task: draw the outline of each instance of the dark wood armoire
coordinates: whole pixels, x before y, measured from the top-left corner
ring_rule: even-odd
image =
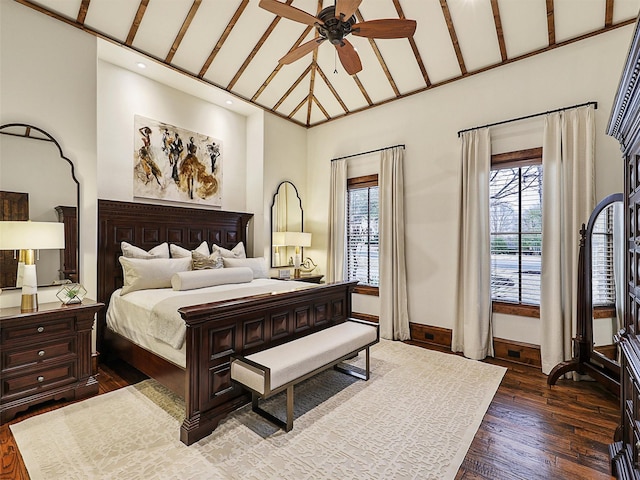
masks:
[[[640,34],[637,23],[610,117],[607,133],[617,139],[620,143],[623,154],[624,170],[625,233],[626,243],[625,277],[627,281],[627,293],[624,305],[624,327],[616,337],[621,353],[621,421],[610,449],[612,474],[621,479],[640,479],[640,82]]]

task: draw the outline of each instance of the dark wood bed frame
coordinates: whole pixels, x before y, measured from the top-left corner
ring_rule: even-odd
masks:
[[[351,294],[357,282],[339,282],[275,295],[267,294],[187,307],[178,309],[187,326],[186,345],[186,369],[178,366],[133,343],[106,328],[106,308],[98,315],[97,344],[101,359],[120,358],[185,398],[186,412],[180,431],[180,441],[189,445],[210,434],[225,416],[251,400],[250,393],[232,382],[230,376],[230,355],[247,355],[343,322],[351,315]],[[122,270],[117,258],[121,255],[120,243],[125,241],[147,250],[163,242],[173,243],[192,250],[205,240],[231,250],[240,240],[246,245],[248,224],[253,214],[126,202],[98,200],[98,300],[108,306],[112,292],[122,285]]]

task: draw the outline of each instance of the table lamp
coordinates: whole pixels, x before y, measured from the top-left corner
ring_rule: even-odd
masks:
[[[36,250],[47,249],[64,249],[65,245],[64,236],[64,224],[55,222],[7,221],[0,221],[0,250],[20,250],[20,259],[24,261],[24,267],[22,278],[21,312],[38,311],[36,263]]]
[[[285,241],[285,232],[272,232],[272,245],[274,248],[274,262],[275,266],[281,266],[281,261],[279,247],[286,246]]]
[[[285,241],[287,245],[295,247],[294,262],[294,278],[300,278],[301,256],[301,247],[311,247],[311,233],[299,232],[285,232]]]

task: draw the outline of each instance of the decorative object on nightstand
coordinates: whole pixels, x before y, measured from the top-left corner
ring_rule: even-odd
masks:
[[[70,400],[98,394],[98,383],[92,371],[92,331],[95,314],[105,305],[85,298],[82,303],[62,305],[58,302],[41,304],[38,311],[23,312],[19,306],[0,309],[0,373],[2,384],[0,391],[0,424],[10,420],[19,412],[44,401],[65,399]]]
[[[316,267],[317,269],[317,265],[310,257],[306,257],[304,261],[301,264],[300,270],[304,273],[302,274],[310,274]]]
[[[71,283],[61,286],[63,287],[57,292],[56,297],[65,305],[77,303],[81,303],[83,299],[87,292],[85,288],[81,284],[77,283]]]
[[[24,262],[24,267],[18,269],[23,271],[22,280],[18,274],[18,284],[22,287],[21,312],[38,311],[36,263],[37,250],[46,249],[64,249],[64,227],[63,223],[53,222],[9,221],[1,221],[0,226],[0,250],[11,250],[20,251],[19,259]]]

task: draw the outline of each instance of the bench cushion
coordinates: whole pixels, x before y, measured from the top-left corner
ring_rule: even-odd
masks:
[[[307,374],[344,356],[357,351],[377,341],[377,327],[350,321],[346,321],[340,324],[248,356],[246,358],[271,369],[271,391]],[[241,360],[232,362],[231,369],[231,378],[261,394],[265,394],[265,381],[261,374],[243,364]]]

